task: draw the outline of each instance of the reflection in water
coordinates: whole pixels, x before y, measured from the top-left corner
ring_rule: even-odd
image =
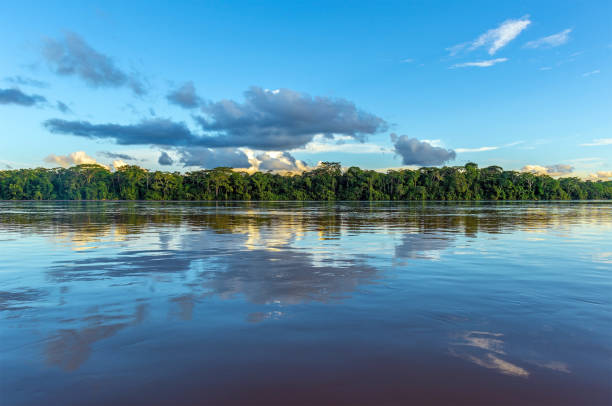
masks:
[[[496,333],[477,331],[471,331],[464,334],[461,341],[456,345],[460,348],[456,349],[451,348],[451,354],[463,358],[480,366],[491,369],[495,369],[504,374],[526,378],[529,376],[529,372],[523,368],[500,358],[500,356],[505,354],[503,347],[502,333]]]
[[[395,258],[410,259],[426,258],[433,259],[438,258],[439,252],[445,249],[449,246],[449,239],[442,236],[438,236],[427,234],[405,234],[402,238],[402,242],[395,249]]]
[[[0,233],[5,260],[0,263],[0,362],[4,370],[0,389],[11,404],[79,404],[89,398],[91,404],[249,404],[290,404],[298,396],[307,404],[463,403],[468,404],[609,404],[611,322],[611,278],[607,266],[612,248],[608,235],[612,228],[612,205],[603,202],[530,204],[299,203],[61,202],[0,202]],[[98,386],[106,388],[95,397],[86,391]],[[293,388],[289,399],[278,387]],[[23,370],[23,360],[39,360]]]
[[[57,331],[47,342],[45,350],[46,359],[49,364],[57,365],[63,369],[69,371],[75,370],[84,362],[88,359],[92,350],[92,345],[96,342],[111,337],[124,328],[138,324],[142,322],[146,316],[147,312],[147,305],[143,303],[138,305],[133,315],[113,314],[97,314],[85,317],[80,320],[84,327],[73,329],[64,328]]]

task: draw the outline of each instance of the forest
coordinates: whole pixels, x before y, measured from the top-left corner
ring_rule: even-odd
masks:
[[[281,200],[354,200],[377,201],[443,200],[455,201],[468,200],[569,200],[612,199],[612,181],[586,181],[573,177],[555,179],[549,176],[515,171],[505,171],[496,165],[480,169],[475,163],[451,167],[426,167],[415,170],[390,170],[385,173],[352,167],[343,171],[339,162],[325,162],[310,171],[299,174],[284,175],[267,172],[246,173],[223,167],[184,173],[174,172],[151,171],[135,166],[124,166],[112,172],[102,166],[89,164],[74,166],[69,168],[0,170],[0,199],[5,200],[260,200],[264,201]]]

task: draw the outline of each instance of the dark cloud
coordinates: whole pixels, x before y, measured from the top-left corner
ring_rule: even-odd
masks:
[[[310,142],[315,134],[339,134],[349,136],[359,140],[364,140],[366,135],[385,130],[387,126],[383,119],[359,109],[353,103],[343,99],[335,99],[324,97],[314,97],[287,89],[270,91],[257,87],[253,87],[244,93],[245,99],[244,103],[227,100],[205,103],[203,109],[205,117],[197,117],[198,122],[205,131],[214,133],[215,137],[210,137],[208,147],[247,147],[265,150],[281,150],[301,147]]]
[[[144,145],[149,144],[171,146],[183,146],[198,145],[202,144],[202,138],[195,135],[188,129],[184,123],[178,123],[165,119],[150,119],[141,121],[141,123],[133,125],[107,124],[93,124],[86,121],[70,121],[58,119],[49,119],[42,124],[50,131],[54,133],[68,134],[95,139],[111,139],[122,145]]]
[[[33,94],[31,95],[24,94],[21,90],[14,88],[10,89],[0,89],[0,104],[15,104],[23,106],[32,106],[36,104],[46,102],[46,98],[40,95]]]
[[[241,150],[234,148],[225,148],[211,149],[203,147],[195,147],[193,148],[184,148],[179,151],[181,156],[180,161],[185,166],[197,166],[210,169],[217,167],[249,168],[251,165],[246,154]]]
[[[111,139],[122,145],[143,145],[150,144],[164,146],[221,148],[247,147],[262,150],[284,150],[302,147],[311,141],[316,134],[339,134],[352,137],[359,140],[364,140],[367,134],[373,134],[387,128],[385,121],[376,116],[358,109],[354,104],[343,99],[315,98],[289,90],[270,91],[254,87],[245,93],[245,102],[241,104],[230,100],[224,100],[214,103],[204,103],[203,110],[206,116],[196,117],[205,134],[195,134],[183,123],[178,123],[165,119],[148,119],[134,125],[106,124],[93,124],[86,121],[68,121],[57,119],[48,120],[44,124],[51,132],[101,139]]]
[[[43,55],[56,74],[70,76],[75,75],[79,77],[92,87],[118,87],[127,86],[136,94],[141,95],[146,92],[141,81],[132,74],[127,74],[116,66],[111,58],[98,52],[89,46],[78,34],[68,32],[60,40],[48,39],[45,43],[43,49]]]
[[[58,100],[57,103],[57,109],[63,113],[70,113],[71,111],[71,109],[64,103]]]
[[[456,158],[456,154],[453,150],[449,150],[442,148],[432,146],[429,142],[420,141],[415,138],[410,138],[406,135],[398,136],[392,133],[391,139],[394,144],[396,154],[401,156],[404,165],[439,165]]]
[[[16,85],[36,87],[39,88],[45,88],[49,87],[49,84],[45,82],[34,79],[24,77],[20,76],[14,76],[12,77],[5,77],[5,81]]]
[[[158,162],[160,165],[167,166],[172,165],[174,162],[167,152],[163,151],[162,151],[160,156],[158,160]]]
[[[112,159],[120,159],[128,161],[134,161],[138,160],[138,159],[130,155],[121,153],[117,153],[106,151],[100,151],[96,154]]]
[[[197,95],[193,82],[188,82],[180,87],[172,91],[166,96],[169,102],[188,109],[196,108],[202,103],[202,99]]]

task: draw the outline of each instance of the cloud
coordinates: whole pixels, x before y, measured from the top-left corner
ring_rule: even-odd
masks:
[[[472,148],[458,148],[454,150],[459,153],[472,152],[481,152],[500,149],[499,148],[498,146],[484,146],[486,147]]]
[[[450,52],[451,56],[455,55],[465,49],[469,52],[481,47],[487,47],[489,55],[494,55],[497,51],[505,46],[519,35],[531,22],[528,16],[526,16],[519,19],[509,19],[500,24],[497,28],[489,30],[470,43],[469,42],[456,45],[447,49]]]
[[[545,166],[535,165],[527,165],[522,168],[520,172],[527,172],[539,175],[559,176],[568,174],[573,172],[575,168],[570,165],[564,164],[558,164],[554,165]]]
[[[603,138],[601,139],[596,139],[592,141],[594,142],[579,144],[582,146],[597,146],[612,145],[612,138]]]
[[[129,87],[135,94],[140,95],[146,93],[144,86],[139,79],[132,74],[127,74],[116,66],[111,58],[98,52],[91,47],[78,35],[74,33],[68,32],[60,40],[47,39],[43,47],[43,56],[57,74],[67,76],[77,75],[88,85],[94,87]]]
[[[592,173],[586,178],[589,180],[597,181],[598,180],[612,180],[612,171],[597,171],[596,173]]]
[[[527,42],[525,45],[526,48],[531,48],[533,49],[543,47],[556,47],[565,44],[569,39],[569,35],[572,31],[572,29],[566,29],[558,33],[544,37],[538,39],[533,41]]]
[[[494,150],[497,150],[501,148],[512,147],[523,143],[523,141],[517,141],[499,146],[486,146],[474,148],[457,148],[454,150],[458,153],[475,152],[482,152]]]
[[[0,89],[0,104],[14,104],[24,106],[32,106],[36,104],[46,102],[46,98],[40,95],[32,94],[33,95],[28,95],[24,93],[20,90],[16,88],[9,89]]]
[[[208,138],[208,147],[246,147],[263,150],[282,150],[302,147],[311,141],[316,134],[324,134],[330,137],[334,135],[344,135],[361,141],[365,140],[366,135],[384,131],[388,126],[383,119],[359,109],[351,102],[339,98],[315,97],[287,89],[269,90],[253,86],[243,94],[246,100],[242,103],[229,100],[205,103],[203,110],[206,116],[196,118],[203,130],[216,135]]]
[[[173,122],[167,119],[146,119],[135,125],[105,124],[93,124],[86,121],[70,121],[58,119],[49,119],[42,124],[53,133],[68,134],[93,139],[110,139],[121,145],[144,145],[149,144],[171,146],[180,146],[199,145],[203,144],[203,137],[198,137],[189,130],[184,123],[179,123]]]
[[[197,95],[193,82],[188,82],[180,87],[170,92],[166,97],[170,103],[175,104],[184,108],[190,109],[198,107],[202,103],[202,99]]]
[[[167,152],[163,151],[161,151],[161,154],[158,160],[159,165],[168,166],[173,165],[174,161]]]
[[[12,77],[5,77],[5,81],[16,85],[36,87],[39,88],[45,88],[49,87],[49,84],[45,82],[34,79],[24,77],[20,76],[14,76]]]
[[[460,63],[452,65],[451,68],[474,67],[489,67],[494,65],[500,63],[504,62],[508,60],[508,58],[494,58],[496,59],[477,61]]]
[[[110,139],[121,145],[140,145],[149,144],[161,146],[224,148],[246,147],[261,150],[270,150],[275,151],[299,148],[307,144],[318,134],[322,134],[328,138],[342,136],[361,141],[365,140],[366,135],[386,130],[387,124],[383,119],[359,109],[352,103],[343,99],[334,99],[322,97],[313,98],[304,94],[285,89],[271,91],[254,87],[245,93],[245,103],[239,103],[229,100],[205,103],[203,109],[205,116],[195,117],[205,134],[195,134],[185,124],[159,118],[146,119],[135,125],[107,124],[95,124],[85,121],[69,121],[58,119],[47,120],[42,124],[51,132],[78,136],[95,139]]]
[[[244,152],[236,148],[225,148],[211,149],[204,147],[193,147],[191,148],[183,148],[179,150],[180,158],[180,162],[185,166],[196,166],[211,169],[217,167],[248,168],[252,165]]]
[[[415,138],[410,138],[406,135],[398,136],[395,134],[391,134],[391,139],[394,144],[396,154],[401,156],[404,165],[439,165],[450,160],[455,159],[456,155],[455,151],[433,146],[429,142],[420,141]]]
[[[594,71],[587,72],[582,74],[583,77],[587,77],[592,75],[599,74],[600,72],[600,70],[592,70]]]
[[[256,156],[256,170],[264,171],[283,172],[302,172],[308,169],[308,167],[306,163],[300,160],[295,159],[289,152],[266,152]]]
[[[70,113],[71,111],[71,109],[64,103],[58,100],[57,103],[57,109],[63,113]]]
[[[88,164],[97,164],[102,166],[108,169],[108,166],[102,164],[98,162],[93,158],[89,156],[83,151],[77,151],[67,155],[59,155],[51,154],[44,158],[44,161],[48,163],[56,164],[62,167],[68,167],[73,165]]]
[[[112,165],[113,166],[115,170],[128,165],[126,162],[120,159],[116,159],[118,160],[113,160]]]
[[[114,159],[118,159],[128,161],[134,161],[138,160],[138,159],[130,155],[121,153],[117,153],[106,151],[98,151],[97,154],[108,158]]]

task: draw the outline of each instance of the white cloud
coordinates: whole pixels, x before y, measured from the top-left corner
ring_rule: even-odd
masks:
[[[569,35],[572,31],[572,29],[566,29],[558,33],[544,37],[538,39],[533,41],[527,42],[525,45],[526,48],[531,48],[533,49],[543,47],[556,47],[565,44],[569,39]]]
[[[379,145],[365,142],[354,142],[354,138],[340,135],[335,135],[333,140],[326,138],[324,135],[320,134],[315,136],[311,142],[300,148],[292,150],[292,152],[310,153],[333,152],[339,152],[360,154],[385,152],[385,149]]]
[[[587,72],[582,74],[583,77],[587,77],[595,74],[599,74],[600,72],[600,70],[592,70],[594,71]]]
[[[586,178],[589,180],[611,180],[612,178],[612,171],[597,171],[596,173],[592,173]]]
[[[447,49],[451,55],[455,55],[467,47],[467,51],[472,51],[480,47],[488,47],[488,53],[493,56],[497,51],[505,46],[519,35],[531,22],[528,16],[525,16],[519,19],[510,19],[503,22],[497,28],[489,30],[470,43],[464,43],[456,45]]]
[[[602,138],[600,139],[596,139],[592,141],[594,142],[579,144],[582,146],[595,146],[612,145],[612,138]]]
[[[401,59],[400,63],[410,63],[414,62],[414,59],[410,58],[406,58],[402,60]]]
[[[470,152],[481,152],[500,149],[496,146],[483,146],[485,147],[473,148],[458,148],[454,150],[459,153]]]
[[[73,165],[88,164],[97,164],[102,166],[108,169],[109,167],[96,161],[95,159],[89,156],[83,151],[76,151],[72,153],[67,155],[59,155],[51,154],[44,158],[44,161],[48,163],[56,164],[62,167],[68,167]]]
[[[289,152],[277,151],[268,151],[260,152],[246,148],[240,148],[246,155],[251,166],[246,169],[234,169],[237,171],[244,171],[250,173],[260,171],[264,172],[269,171],[282,174],[299,173],[312,169],[303,161],[294,158]]]
[[[505,144],[501,146],[486,146],[474,148],[458,148],[454,150],[459,153],[472,152],[482,152],[500,149],[500,148],[504,148],[511,147],[524,143],[524,141],[516,141],[511,143]]]
[[[558,164],[554,165],[545,166],[535,165],[527,165],[522,168],[520,172],[527,172],[539,175],[559,176],[566,175],[571,173],[575,170],[571,165],[563,164]]]
[[[451,68],[474,67],[489,67],[495,65],[495,64],[504,62],[508,60],[508,58],[497,58],[495,59],[471,62],[459,63],[451,66]]]
[[[119,169],[120,167],[128,165],[126,162],[121,159],[115,159],[117,160],[113,160],[112,167],[113,165],[114,169]]]

